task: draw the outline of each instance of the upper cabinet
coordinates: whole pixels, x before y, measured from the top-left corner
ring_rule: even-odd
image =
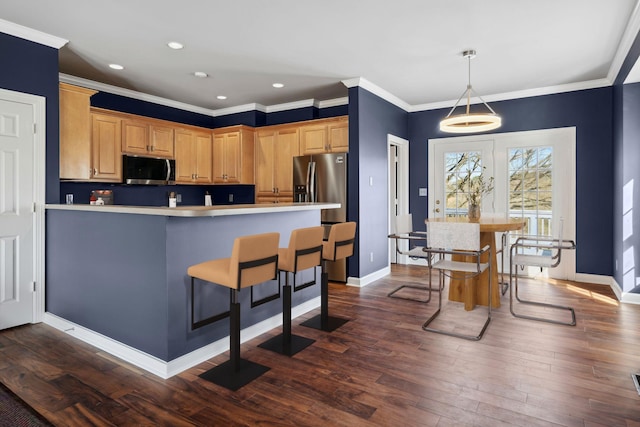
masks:
[[[256,144],[256,203],[265,203],[293,202],[293,157],[298,156],[300,152],[299,147],[299,127],[286,125],[284,126],[272,126],[259,129],[257,133]]]
[[[96,91],[62,83],[59,84],[60,103],[60,179],[87,180],[91,178],[93,169],[91,162],[91,139],[92,125],[90,109],[90,98]]]
[[[214,130],[213,153],[213,171],[214,183],[254,184],[254,157],[255,131],[250,127],[239,125]]]
[[[157,121],[149,119],[135,117],[123,119],[122,148],[122,152],[128,154],[172,158],[174,157],[174,128],[165,122]]]
[[[204,129],[196,128],[176,128],[174,133],[175,137],[176,182],[189,184],[196,183],[208,184],[212,182],[212,133]]]
[[[101,182],[122,182],[121,125],[122,121],[120,117],[114,115],[95,113],[91,113],[92,133],[92,168],[91,180]]]
[[[337,118],[317,120],[306,122],[300,126],[300,147],[302,155],[306,155],[337,152],[348,152],[348,119],[346,116]]]

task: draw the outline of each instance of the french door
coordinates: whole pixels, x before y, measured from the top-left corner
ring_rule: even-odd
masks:
[[[477,136],[467,136],[429,140],[429,217],[466,216],[468,208],[465,193],[469,189],[465,184],[465,178],[477,179],[482,172],[486,181],[490,177],[494,178],[494,190],[482,199],[481,208],[483,217],[493,215],[525,218],[526,224],[522,233],[529,235],[557,236],[562,219],[562,234],[564,238],[575,239],[575,128],[561,128],[545,130]],[[532,268],[525,272],[533,276],[541,274],[559,278],[575,278],[575,251],[566,251],[563,255],[563,262],[559,267],[549,271]],[[514,241],[518,234],[511,233],[510,240]],[[508,256],[504,268],[508,271]]]

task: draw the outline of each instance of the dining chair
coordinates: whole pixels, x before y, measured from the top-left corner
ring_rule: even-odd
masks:
[[[456,278],[474,278],[487,271],[489,283],[488,290],[488,297],[487,316],[480,331],[477,335],[465,334],[431,327],[432,322],[442,313],[442,292],[439,293],[438,307],[434,314],[422,325],[423,330],[476,341],[482,338],[491,320],[492,309],[491,304],[492,278],[491,269],[491,250],[490,245],[480,248],[480,223],[430,222],[427,230],[429,246],[424,250],[435,256],[435,262],[428,258],[430,269],[436,269],[439,273],[439,287],[443,288],[445,276],[452,278],[452,273],[456,273]]]
[[[412,214],[397,215],[394,222],[394,233],[389,235],[388,238],[395,239],[396,253],[407,256],[415,260],[422,259],[426,259],[432,255],[424,250],[427,245],[427,231],[413,231]],[[426,303],[430,302],[432,291],[437,291],[440,289],[433,289],[431,285],[427,286],[412,284],[403,284],[386,295],[389,297]],[[426,299],[412,296],[404,296],[397,293],[406,288],[414,289],[422,291],[428,291],[428,296]],[[402,245],[406,241],[409,245]]]
[[[530,266],[544,268],[555,268],[561,263],[561,255],[563,250],[574,250],[576,247],[574,240],[563,239],[563,219],[560,218],[557,237],[555,238],[548,236],[520,236],[510,248],[510,271],[509,275],[510,289],[510,310],[513,316],[533,320],[570,326],[576,326],[576,321],[575,310],[571,307],[522,299],[518,294],[518,280],[517,267],[523,269]],[[513,300],[514,293],[517,301],[522,304],[569,311],[571,315],[571,321],[567,322],[545,317],[527,315],[515,312]],[[534,249],[540,253],[532,254],[523,252],[527,249]]]

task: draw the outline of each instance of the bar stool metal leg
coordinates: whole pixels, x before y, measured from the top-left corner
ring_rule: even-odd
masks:
[[[329,332],[332,332],[350,320],[337,317],[329,316],[328,303],[328,273],[326,267],[327,260],[323,260],[322,264],[321,283],[321,313],[310,319],[300,324],[304,326]]]

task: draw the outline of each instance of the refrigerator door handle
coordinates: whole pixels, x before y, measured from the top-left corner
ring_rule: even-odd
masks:
[[[315,187],[316,171],[315,173],[316,165],[314,161],[309,162],[309,167],[307,180],[307,184],[308,192],[310,195],[310,200],[308,201],[315,203],[316,201]]]

